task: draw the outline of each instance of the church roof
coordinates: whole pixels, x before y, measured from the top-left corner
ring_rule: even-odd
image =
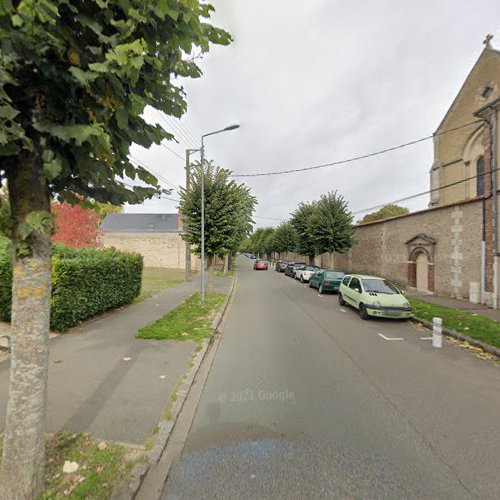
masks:
[[[499,57],[500,61],[500,50],[498,50],[492,46],[491,41],[492,36],[488,35],[484,43],[485,46],[479,57],[467,76],[455,98],[437,128],[435,133],[439,132],[451,114],[455,109],[458,102],[464,90],[468,85],[471,79],[471,78],[479,64],[485,56],[492,54]]]
[[[110,213],[105,218],[100,227],[101,230],[108,233],[156,233],[179,232],[178,221],[178,213],[155,213],[151,214],[131,213]]]

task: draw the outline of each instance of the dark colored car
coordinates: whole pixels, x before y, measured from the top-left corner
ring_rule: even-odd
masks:
[[[291,262],[288,260],[282,260],[278,269],[278,272],[283,273],[285,272],[287,267],[291,264],[293,264],[293,262]]]
[[[306,264],[295,264],[292,268],[290,272],[290,277],[295,278],[298,270],[304,270],[306,266]]]
[[[279,260],[276,262],[275,269],[278,272],[283,272],[284,270],[284,269],[288,263],[288,261],[284,260]],[[282,268],[283,266],[283,270]]]
[[[338,292],[341,282],[345,275],[345,273],[339,271],[331,270],[325,270],[321,269],[311,276],[309,280],[309,287],[314,288],[318,288],[319,293],[321,294],[328,291]]]
[[[258,259],[254,261],[254,270],[268,270],[268,263],[266,260]]]
[[[286,276],[292,277],[296,269],[296,265],[298,267],[306,264],[304,263],[297,263],[293,262],[295,263],[290,263],[286,268],[284,272]]]

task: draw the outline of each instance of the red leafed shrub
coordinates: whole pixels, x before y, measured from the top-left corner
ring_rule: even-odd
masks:
[[[100,232],[99,229],[99,222],[100,218],[98,213],[91,209],[86,209],[77,204],[71,205],[66,202],[61,203],[52,203],[52,212],[55,216],[56,227],[56,231],[51,240],[55,243],[60,243],[77,248],[88,247],[92,247],[97,248],[103,246],[99,241]]]

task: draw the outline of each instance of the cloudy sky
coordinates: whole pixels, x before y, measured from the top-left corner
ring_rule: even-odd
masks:
[[[500,2],[493,0],[466,2],[462,0],[386,0],[349,2],[337,0],[213,0],[216,10],[214,22],[231,32],[235,41],[230,47],[215,47],[200,63],[204,74],[199,80],[183,82],[190,110],[180,123],[162,119],[153,110],[147,114],[149,120],[161,123],[175,133],[179,142],[168,145],[177,155],[162,147],[133,150],[133,155],[169,183],[164,186],[184,184],[184,152],[187,147],[198,147],[200,135],[238,122],[241,129],[208,138],[206,142],[207,157],[238,174],[254,173],[307,167],[361,155],[430,135],[437,127],[483,48],[482,41],[487,33],[495,34],[494,45],[500,49]],[[433,157],[431,140],[398,151],[348,164],[300,173],[239,179],[250,185],[259,202],[255,216],[286,219],[300,201],[312,201],[324,192],[337,190],[348,200],[350,209],[355,212],[428,189],[428,173]],[[169,200],[151,200],[143,205],[125,208],[129,212],[175,212],[177,203]],[[429,198],[423,197],[404,204],[412,210],[426,207]],[[279,221],[256,218],[257,225],[277,225]]]

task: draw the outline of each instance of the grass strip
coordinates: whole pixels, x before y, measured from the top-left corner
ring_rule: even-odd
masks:
[[[205,305],[200,305],[200,293],[195,293],[176,308],[171,311],[163,317],[139,330],[136,336],[138,338],[149,339],[192,340],[198,342],[205,338],[209,337],[212,333],[211,329],[213,320],[225,301],[226,295],[223,293],[206,295],[205,301]]]
[[[185,279],[185,271],[178,269],[148,268],[144,268],[142,279],[141,294],[136,298],[134,302],[140,302],[157,294],[167,288],[183,283]]]
[[[474,339],[482,341],[500,349],[500,322],[493,319],[465,311],[438,305],[411,298],[408,299],[413,309],[414,316],[431,322],[435,316],[443,319],[443,327],[466,335]]]
[[[41,499],[45,500],[69,499],[89,499],[104,500],[110,497],[114,487],[125,482],[132,467],[140,458],[135,451],[128,450],[123,446],[111,443],[106,443],[99,448],[99,443],[88,434],[83,433],[75,434],[60,432],[47,439],[46,491]],[[77,462],[78,470],[71,473],[63,473],[64,461]]]

